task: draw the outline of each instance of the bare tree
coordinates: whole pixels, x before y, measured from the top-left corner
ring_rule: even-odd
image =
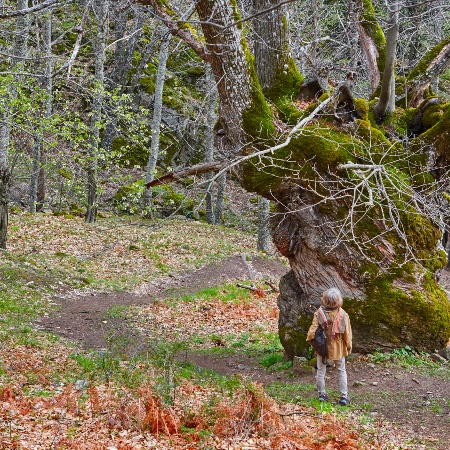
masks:
[[[11,177],[11,173],[8,160],[8,155],[10,144],[11,123],[10,110],[10,105],[14,100],[16,96],[16,83],[18,83],[20,78],[21,67],[27,51],[27,45],[29,26],[29,19],[27,15],[18,15],[16,21],[15,35],[13,41],[11,63],[11,70],[14,75],[6,91],[7,97],[0,112],[1,115],[0,120],[0,249],[6,249],[8,220],[9,188]],[[16,11],[21,11],[28,8],[28,0],[18,0],[16,4]]]
[[[161,44],[159,53],[158,64],[154,97],[154,101],[153,116],[151,124],[151,146],[146,171],[146,175],[145,180],[146,184],[151,182],[154,178],[154,173],[159,155],[160,149],[160,139],[164,84],[166,72],[166,67],[169,51],[172,36],[168,32],[161,35]],[[145,206],[149,209],[149,213],[151,216],[152,200],[152,193],[151,189],[147,189],[144,194]]]
[[[91,132],[91,138],[89,144],[89,155],[87,171],[87,208],[85,222],[95,222],[97,214],[97,193],[98,187],[97,180],[97,176],[99,153],[99,146],[100,128],[102,120],[103,95],[105,81],[104,74],[105,50],[108,27],[109,7],[109,0],[94,0],[93,9],[97,25],[97,31],[94,43],[94,52],[95,58],[94,71],[94,82],[93,99],[90,124]]]

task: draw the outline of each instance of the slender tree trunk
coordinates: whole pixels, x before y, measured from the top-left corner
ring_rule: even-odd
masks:
[[[205,155],[205,161],[210,162],[214,160],[214,128],[216,119],[217,93],[212,72],[210,65],[207,65],[206,74],[206,84],[209,89],[207,105],[205,146],[206,150]],[[215,224],[214,207],[214,182],[207,183],[206,192],[206,214],[207,222],[211,224]],[[210,173],[206,175],[206,179],[211,179],[214,175]]]
[[[393,112],[395,108],[395,62],[399,28],[399,11],[401,6],[401,2],[393,2],[390,7],[388,29],[386,36],[387,43],[386,48],[386,60],[380,96],[378,103],[374,107],[375,116],[378,121],[382,120],[386,114]]]
[[[217,193],[215,206],[214,217],[215,224],[221,224],[223,220],[224,200],[225,200],[226,186],[227,176],[225,171],[217,180]]]
[[[151,146],[146,171],[145,183],[151,182],[154,178],[154,174],[160,150],[160,134],[162,115],[163,93],[166,71],[166,66],[169,53],[169,49],[172,38],[172,34],[166,33],[162,38],[161,47],[160,47],[158,68],[156,80],[156,84],[154,96],[154,108],[151,126]],[[144,194],[144,203],[147,208],[149,208],[149,215],[151,215],[152,201],[152,191],[150,187]]]
[[[89,151],[89,157],[87,173],[88,182],[87,209],[85,221],[91,223],[96,221],[97,211],[97,193],[98,189],[97,182],[98,158],[99,152],[99,138],[100,132],[99,125],[102,119],[102,106],[103,100],[104,78],[105,45],[108,26],[107,20],[108,14],[109,0],[94,0],[94,10],[98,24],[95,45],[95,64],[94,87],[94,98],[91,115],[91,137]]]
[[[258,231],[257,250],[262,251],[268,251],[269,249],[271,239],[270,224],[270,201],[264,197],[258,196]]]
[[[29,212],[36,213],[37,209],[37,200],[38,182],[40,169],[41,153],[41,141],[40,137],[36,132],[34,139],[32,154],[32,168],[30,180],[29,193]]]
[[[9,194],[9,190],[11,178],[11,173],[9,165],[8,153],[10,144],[10,112],[7,105],[4,110],[0,112],[0,249],[6,249],[7,239],[8,216]],[[13,56],[11,62],[11,70],[20,72],[21,65],[23,64],[23,58],[26,54],[27,50],[27,42],[29,30],[29,20],[27,16],[19,16],[16,21],[15,37],[12,52]],[[11,102],[17,95],[14,83],[18,82],[21,74],[15,73],[13,85],[9,89],[10,98]],[[16,4],[16,9],[19,10],[25,9],[28,5],[28,0],[18,0]]]
[[[41,133],[37,129],[34,136],[32,170],[30,182],[29,205],[29,210],[32,214],[42,209],[45,199],[45,149]],[[46,91],[47,95],[45,102],[45,118],[49,120],[52,114],[53,98],[53,86],[52,75],[53,71],[52,52],[52,16],[50,11],[45,17],[42,28],[42,36],[44,48],[43,54],[45,55],[45,60],[44,76],[42,82],[43,87]]]

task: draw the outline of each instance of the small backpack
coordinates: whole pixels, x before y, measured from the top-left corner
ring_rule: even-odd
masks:
[[[328,325],[328,321],[326,316],[321,307],[318,310],[318,314],[321,314],[323,321],[323,326],[319,325],[315,333],[315,337],[310,343],[313,348],[319,356],[328,357],[328,352],[327,337],[325,331]]]

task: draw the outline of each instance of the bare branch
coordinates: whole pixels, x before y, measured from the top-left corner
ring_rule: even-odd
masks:
[[[180,171],[175,172],[171,172],[165,175],[155,179],[145,185],[148,188],[177,181],[190,176],[197,175],[210,172],[216,172],[222,169],[226,166],[226,161],[213,161],[199,164]]]
[[[152,6],[156,16],[166,25],[171,34],[178,37],[193,49],[202,60],[209,62],[210,60],[210,56],[205,48],[198,39],[197,40],[189,30],[182,26],[187,22],[184,20],[176,20],[168,13],[166,11],[161,3],[156,0],[139,0],[138,3]]]
[[[67,78],[69,78],[73,64],[75,60],[81,45],[82,39],[85,33],[85,25],[88,18],[89,13],[89,9],[92,2],[91,0],[86,4],[85,10],[80,26],[79,31],[73,51],[71,56],[67,64],[68,70],[67,74]]]
[[[222,28],[222,30],[225,30],[233,27],[259,16],[264,15],[276,9],[277,9],[286,4],[292,3],[297,0],[285,0],[274,6],[258,12],[252,15],[246,17]]]
[[[169,173],[152,181],[146,185],[147,188],[176,181],[192,175],[196,175],[211,172],[215,172],[217,173],[214,178],[206,180],[205,183],[209,183],[212,182],[225,172],[242,163],[253,158],[261,156],[269,153],[273,153],[278,150],[287,146],[296,133],[308,123],[331,101],[332,97],[331,96],[319,104],[309,116],[299,121],[293,129],[289,133],[285,141],[278,145],[238,158],[231,162],[224,161],[216,161],[199,164],[183,170]]]
[[[0,13],[0,19],[13,18],[23,16],[40,11],[47,8],[54,7],[62,6],[68,3],[70,1],[65,1],[61,2],[60,0],[46,0],[42,3],[25,9],[12,11],[7,13]]]

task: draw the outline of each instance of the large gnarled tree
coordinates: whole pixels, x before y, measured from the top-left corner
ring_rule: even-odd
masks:
[[[300,86],[301,77],[289,53],[289,46],[283,27],[287,26],[282,10],[272,13],[280,2],[270,1],[258,2],[258,17],[265,17],[255,27],[259,37],[263,36],[266,45],[255,44],[256,60],[250,51],[243,28],[249,25],[242,20],[235,2],[231,0],[198,0],[196,9],[205,41],[204,46],[164,1],[140,0],[152,7],[171,32],[192,47],[202,59],[210,63],[217,83],[220,100],[221,143],[230,167],[236,168],[244,187],[276,202],[278,207],[273,226],[273,240],[279,251],[289,259],[292,271],[281,280],[279,333],[287,355],[300,354],[306,350],[305,336],[310,320],[313,306],[319,304],[321,294],[326,288],[339,287],[345,298],[346,310],[350,313],[355,333],[355,350],[368,351],[408,344],[416,348],[432,350],[447,345],[450,337],[450,306],[447,296],[436,281],[436,275],[446,262],[446,255],[441,245],[440,199],[433,173],[433,162],[445,160],[445,151],[432,150],[445,146],[443,135],[447,133],[449,108],[439,102],[442,113],[424,134],[411,135],[413,145],[406,144],[376,122],[367,102],[353,97],[354,77],[351,73],[318,101],[301,110],[293,102]],[[371,73],[372,90],[374,94],[384,80],[390,106],[392,102],[393,56],[396,47],[386,40],[377,22],[368,23],[373,12],[370,0],[359,3],[356,20]],[[296,111],[297,125],[290,129],[293,114],[283,114],[287,110]],[[399,117],[399,122],[409,124],[414,114]],[[396,38],[394,27],[387,33],[388,39]],[[223,171],[225,162],[217,162],[217,170]],[[391,12],[392,24],[397,18],[394,8]],[[445,180],[441,175],[439,187],[443,189]],[[272,115],[275,105],[282,114]],[[384,117],[389,108],[378,114],[378,118]],[[426,137],[427,151],[421,143]],[[393,115],[401,116],[401,111],[393,111]],[[252,21],[258,20],[254,10]]]

